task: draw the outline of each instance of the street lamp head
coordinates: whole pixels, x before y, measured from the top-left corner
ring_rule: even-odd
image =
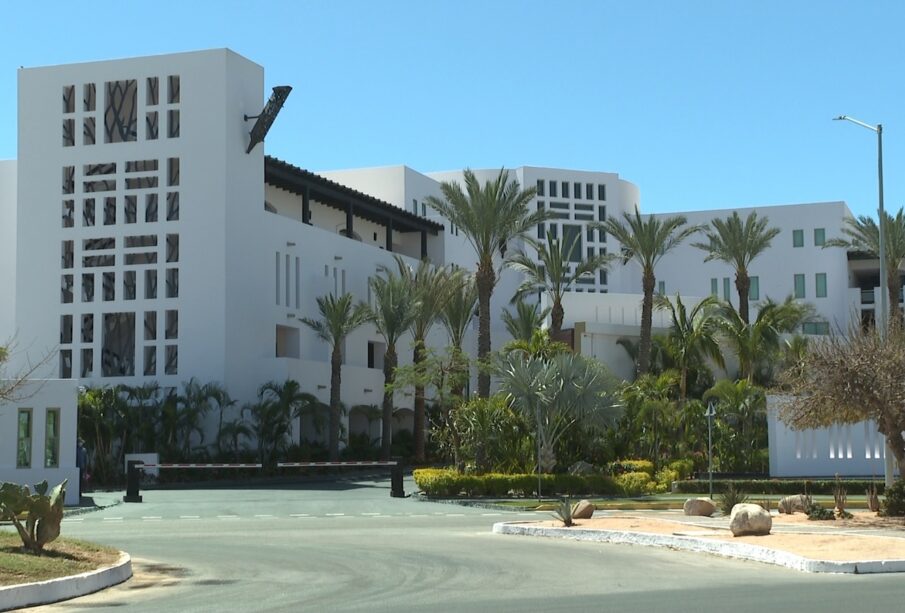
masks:
[[[834,117],[833,120],[846,120],[848,119],[846,115],[839,115],[841,116]]]

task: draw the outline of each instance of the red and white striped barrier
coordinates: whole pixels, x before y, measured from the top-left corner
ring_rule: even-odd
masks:
[[[153,468],[160,469],[183,468],[261,468],[263,464],[241,463],[161,463],[159,464],[139,464],[139,468]]]
[[[346,462],[285,462],[277,463],[277,467],[281,468],[290,467],[325,467],[364,466],[395,466],[399,463],[395,461],[348,461]]]

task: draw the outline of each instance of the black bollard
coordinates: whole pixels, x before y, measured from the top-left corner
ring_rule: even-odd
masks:
[[[391,467],[391,497],[398,498],[404,498],[405,494],[403,484],[403,468],[401,458],[395,458],[396,464]]]
[[[143,462],[131,460],[127,462],[127,484],[126,495],[123,499],[124,502],[137,503],[142,502],[142,497],[139,493],[139,482],[141,470],[138,466],[143,466]]]

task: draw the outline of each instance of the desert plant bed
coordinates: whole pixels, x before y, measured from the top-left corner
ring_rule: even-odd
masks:
[[[23,548],[20,538],[16,533],[8,528],[2,528],[0,532],[0,586],[5,586],[42,581],[91,571],[113,565],[120,558],[120,552],[112,548],[73,539],[60,538],[47,545],[40,556],[34,554]]]

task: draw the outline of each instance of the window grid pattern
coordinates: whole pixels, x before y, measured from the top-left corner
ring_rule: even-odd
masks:
[[[120,144],[180,138],[180,77],[176,75],[151,75],[106,82],[65,84],[62,89],[62,147],[92,147],[99,162],[63,166],[60,209],[63,238],[61,245],[61,291],[59,376],[65,378],[178,375],[178,311],[180,250],[179,232],[181,167],[179,157],[135,159],[134,149]]]

